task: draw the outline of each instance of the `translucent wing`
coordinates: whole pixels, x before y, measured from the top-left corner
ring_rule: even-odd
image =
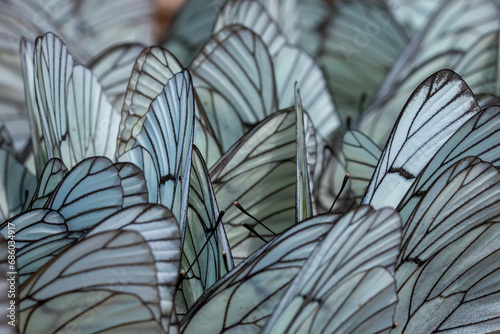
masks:
[[[137,166],[142,170],[146,184],[148,196],[148,203],[157,203],[159,199],[159,186],[160,182],[157,167],[150,153],[145,149],[139,146],[127,151],[118,158],[119,163],[129,162]]]
[[[264,4],[267,10],[273,18],[279,25],[282,32],[286,35],[290,42],[294,43],[298,40],[300,31],[299,22],[300,13],[298,7],[298,1],[294,0],[284,1],[286,0],[260,0],[260,2]]]
[[[396,273],[399,300],[395,320],[399,325],[393,332],[411,332],[417,328],[426,332],[447,330],[452,331],[491,332],[500,329],[497,315],[498,305],[496,296],[499,292],[498,261],[500,233],[498,221],[500,209],[500,174],[495,166],[482,162],[473,164],[455,173],[455,165],[451,166],[444,174],[435,181],[412,214],[403,231],[402,251]],[[433,310],[440,310],[430,318],[426,315]]]
[[[133,146],[136,136],[141,130],[146,114],[149,109],[152,102],[162,91],[167,82],[177,73],[182,71],[182,67],[176,58],[169,52],[159,47],[152,47],[143,50],[135,62],[126,91],[122,114],[118,147],[118,154],[122,154]]]
[[[9,230],[16,232],[12,237],[15,241],[15,264],[17,275],[18,283],[22,284],[34,273],[41,268],[55,256],[72,244],[82,235],[78,232],[68,232],[68,227],[64,218],[56,211],[45,209],[34,209],[18,215],[0,225],[0,234],[6,239],[11,237]]]
[[[302,106],[300,93],[297,87],[295,91],[296,99],[295,105],[296,115],[296,131],[297,135],[296,156],[297,179],[296,180],[296,221],[299,222],[311,217],[313,214],[310,186],[311,182],[310,175],[310,171],[308,161],[308,149],[306,139],[304,113]],[[310,152],[314,154],[317,152]]]
[[[106,217],[122,208],[124,199],[123,198],[124,194],[118,169],[108,159],[101,157],[97,157],[84,160],[67,173],[49,198],[45,207],[58,211],[66,220],[69,230],[83,230],[92,226]]]
[[[181,323],[181,328],[184,333],[218,333],[234,331],[258,332],[264,325],[287,288],[291,283],[318,243],[338,219],[338,215],[326,215],[313,218],[294,226],[268,243],[221,279],[217,284],[207,291],[193,307]]]
[[[431,73],[446,68],[453,70],[461,76],[476,94],[498,94],[496,84],[498,80],[498,30],[500,26],[500,16],[498,8],[490,0],[482,0],[473,4],[467,1],[447,1],[434,15],[420,32],[412,38],[411,42],[401,54],[383,82],[372,103],[355,126],[361,131],[367,135],[378,145],[382,146],[389,136],[391,127],[412,91]]]
[[[500,163],[500,146],[497,139],[498,133],[500,130],[500,108],[495,106],[482,111],[468,121],[445,143],[428,164],[423,172],[416,180],[399,205],[398,209],[403,217],[404,223],[419,201],[426,193],[435,180],[442,174],[452,165],[466,157],[476,157],[490,163],[498,167]]]
[[[376,333],[393,327],[393,314],[397,301],[394,279],[392,275],[399,251],[401,222],[397,213],[391,209],[374,210],[370,207],[363,206],[348,213],[340,218],[311,255],[289,288],[266,325],[264,333],[285,333],[305,332],[309,333],[328,332],[339,332]]]
[[[116,331],[143,328],[146,324],[156,332],[161,332],[159,321],[160,309],[158,291],[158,282],[156,282],[154,257],[147,243],[138,233],[131,231],[112,231],[99,234],[82,240],[59,255],[33,276],[20,288],[19,296],[21,301],[18,311],[20,316],[19,328],[23,333],[48,332],[57,329],[66,330],[75,326],[88,333],[96,333],[112,329]]]
[[[216,103],[216,107],[205,110],[208,121],[214,132],[215,138],[220,143],[223,153],[240,138],[251,127],[272,113],[277,110],[276,93],[273,72],[273,64],[266,47],[258,35],[240,26],[230,26],[216,33],[190,65],[190,69],[193,74],[193,81],[201,104],[210,106]],[[214,92],[218,98],[212,98],[212,92]],[[202,88],[207,93],[199,93]]]
[[[2,1],[0,4],[0,51],[2,55],[0,62],[0,71],[2,75],[0,78],[0,118],[6,125],[15,145],[16,150],[20,151],[24,148],[30,135],[30,129],[28,123],[28,116],[25,104],[25,98],[21,64],[19,54],[19,44],[23,37],[33,41],[38,35],[42,35],[44,32],[32,18],[39,17],[38,13],[24,1]],[[47,28],[52,31],[58,31],[49,21],[46,21]]]
[[[274,114],[259,124],[232,147],[210,170],[210,175],[217,200],[220,208],[225,210],[225,227],[235,262],[239,262],[261,246],[264,242],[241,225],[244,221],[251,226],[263,237],[269,239],[275,235],[271,232],[280,233],[294,224],[296,215],[295,209],[297,168],[296,163],[296,142],[295,113],[291,111],[282,111]],[[254,221],[233,206],[234,201],[238,201],[244,208],[262,222],[262,225]],[[263,226],[269,227],[270,231]]]
[[[344,135],[342,143],[342,150],[346,163],[346,169],[349,174],[350,184],[350,188],[354,194],[354,198],[358,204],[363,196],[375,170],[382,152],[379,147],[375,144],[366,136],[362,133],[356,130],[350,130]]]
[[[194,101],[192,81],[189,72],[186,70],[177,74],[170,80],[161,93],[153,102],[148,112],[141,132],[136,136],[135,147],[142,147],[150,153],[158,174],[160,198],[160,203],[172,210],[180,225],[180,230],[184,231],[187,209],[192,146],[194,127]]]
[[[230,248],[222,222],[218,222],[219,211],[208,172],[200,152],[194,147],[193,151],[191,171],[187,222],[183,247],[183,253],[181,267],[185,272],[176,295],[176,309],[178,316],[183,316],[200,296],[206,290],[234,267]]]
[[[21,163],[16,160],[12,153],[4,149],[0,149],[0,222],[10,218],[19,213],[27,206],[30,199],[33,195],[36,184],[36,177],[29,172]]]
[[[52,34],[48,34],[36,40],[34,56],[34,90],[36,97],[36,108],[32,112],[33,127],[37,129],[41,128],[44,141],[40,143],[37,138],[33,138],[38,146],[44,144],[47,152],[47,158],[58,157],[70,168],[80,161],[90,156],[101,155],[114,159],[116,150],[116,139],[118,132],[119,115],[109,102],[96,78],[90,70],[80,65],[73,66],[73,57],[67,53],[66,47],[59,38]],[[44,152],[43,148],[37,147],[34,152]],[[40,125],[35,124],[40,121]]]
[[[131,163],[126,162],[122,163],[119,162],[114,164],[118,171],[119,176],[121,180],[121,185],[123,192],[123,208],[128,207],[137,204],[141,204],[148,203],[148,194],[149,196],[146,180],[144,175],[139,167]]]
[[[31,209],[44,207],[50,196],[55,189],[67,173],[67,169],[60,159],[52,158],[46,165],[42,173],[39,181],[32,201],[29,207]]]
[[[115,110],[121,110],[124,101],[126,89],[129,83],[129,79],[136,60],[139,56],[144,48],[142,44],[122,44],[108,49],[90,62],[87,67],[92,71],[101,85],[103,90],[109,101]]]
[[[324,138],[330,138],[333,132],[339,125],[339,120],[324,78],[321,70],[313,58],[299,48],[289,43],[288,39],[263,5],[255,1],[230,1],[221,9],[214,27],[214,31],[218,31],[230,25],[241,25],[257,34],[267,47],[273,62],[274,74],[278,103],[278,109],[284,109],[294,105],[295,96],[294,87],[297,82],[302,94],[304,108],[308,111],[315,126]],[[272,10],[284,9],[286,5],[275,2],[271,4],[268,0],[268,6],[277,7]],[[289,1],[291,6],[293,1]],[[288,17],[288,21],[293,20]]]
[[[48,234],[47,236],[36,239],[20,249],[16,249],[16,260],[18,280],[19,284],[21,285],[46,264],[63,251],[79,240],[82,237],[83,233],[79,231],[75,231],[71,232],[63,232],[55,234]]]
[[[82,66],[75,66],[72,72],[72,76],[70,80],[67,94],[66,113],[66,120],[68,123],[68,131],[62,135],[69,137],[70,146],[68,151],[61,149],[59,158],[63,160],[68,167],[72,167],[78,162],[86,158],[93,156],[104,156],[114,160],[116,152],[116,139],[118,135],[118,126],[120,119],[120,114],[116,111],[108,100],[96,78],[90,70]],[[55,142],[60,142],[64,140],[62,136]],[[70,161],[68,157],[74,157]]]
[[[9,237],[9,228],[15,229],[15,247],[19,250],[35,241],[51,235],[69,231],[64,218],[58,212],[46,209],[35,209],[23,213],[7,221],[0,225],[0,235],[6,239]]]
[[[396,207],[402,199],[417,177],[434,155],[449,138],[470,118],[480,111],[472,93],[464,81],[454,72],[447,70],[442,70],[429,77],[413,93],[399,117],[387,143],[367,190],[361,203],[368,203],[377,208],[383,206]]]
[[[409,39],[404,30],[392,17],[386,5],[379,2],[340,1],[333,4],[326,11],[330,14],[317,24],[316,29],[321,32],[315,32],[322,37],[321,46],[317,53],[318,59],[325,71],[325,75],[337,110],[343,122],[347,122],[347,117],[356,118],[373,99],[378,89],[395,61],[406,45]]]
[[[0,149],[4,149],[10,153],[15,153],[13,145],[13,142],[9,133],[5,126],[4,122],[0,121]]]
[[[163,207],[158,205],[136,205],[123,210],[104,220],[87,234],[84,238],[90,238],[103,232],[120,230],[125,231],[134,231],[141,235],[147,243],[153,256],[156,270],[153,274],[158,285],[160,312],[161,310],[161,321],[163,328],[168,328],[172,325],[176,325],[170,323],[173,311],[174,296],[178,281],[179,266],[181,255],[181,244],[178,223],[170,211]]]

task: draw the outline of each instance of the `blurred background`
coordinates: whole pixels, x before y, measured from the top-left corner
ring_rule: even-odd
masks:
[[[157,9],[156,17],[158,22],[157,33],[157,37],[161,37],[168,27],[176,13],[185,0],[156,0],[158,11]]]

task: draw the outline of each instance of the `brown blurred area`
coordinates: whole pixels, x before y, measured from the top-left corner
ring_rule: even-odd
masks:
[[[157,5],[156,18],[158,23],[157,30],[157,37],[161,38],[171,23],[176,13],[185,0],[155,0]]]

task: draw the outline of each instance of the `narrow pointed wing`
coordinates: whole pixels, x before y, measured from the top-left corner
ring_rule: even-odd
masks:
[[[300,222],[311,217],[313,213],[311,193],[310,189],[311,181],[310,177],[311,173],[308,162],[308,149],[306,139],[304,113],[302,106],[300,93],[297,87],[295,93],[296,103],[295,101],[297,142],[296,155],[296,166],[297,170],[296,191],[296,221]],[[310,153],[314,154],[317,152],[312,152]]]
[[[188,212],[181,267],[186,272],[183,276],[176,295],[176,310],[178,316],[182,317],[203,293],[234,267],[231,252],[222,221],[218,220],[220,214],[208,172],[200,152],[194,147],[193,151],[189,197]]]

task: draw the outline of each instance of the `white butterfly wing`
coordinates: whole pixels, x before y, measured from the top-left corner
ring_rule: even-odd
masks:
[[[150,153],[158,174],[160,198],[160,203],[170,209],[176,217],[180,225],[180,230],[184,231],[187,210],[192,146],[194,127],[194,101],[192,81],[189,72],[186,70],[175,75],[167,84],[161,93],[153,102],[147,114],[141,132],[136,136],[135,147],[142,147]]]
[[[177,286],[180,260],[181,256],[181,245],[180,234],[177,221],[170,211],[163,207],[158,205],[136,205],[123,210],[106,219],[100,223],[84,237],[87,238],[108,231],[134,231],[141,235],[147,243],[153,256],[155,269],[154,276],[158,285],[160,312],[161,310],[161,321],[163,328],[168,328],[172,325],[170,322],[174,309],[174,297]]]
[[[291,228],[268,243],[237,267],[226,275],[215,285],[204,294],[181,322],[181,328],[184,333],[218,333],[234,331],[257,332],[262,328],[274,309],[276,305],[293,279],[321,239],[338,219],[337,215],[317,216]]]
[[[385,147],[371,181],[361,203],[372,205],[377,208],[384,206],[396,207],[402,199],[415,180],[435,154],[454,133],[469,119],[480,111],[472,93],[464,81],[454,72],[447,70],[442,70],[431,76],[418,87],[409,99],[400,115]]]
[[[217,221],[220,214],[208,172],[200,152],[195,146],[193,150],[187,220],[181,265],[181,269],[185,272],[176,295],[176,310],[179,317],[185,315],[187,311],[206,290],[215,283],[224,275],[234,267],[230,249],[223,223]]]
[[[417,328],[426,332],[448,330],[452,331],[491,332],[500,328],[496,315],[499,303],[493,301],[498,292],[499,277],[496,273],[498,269],[499,211],[500,174],[496,168],[488,163],[480,162],[456,171],[455,164],[435,181],[412,214],[403,231],[402,250],[396,274],[400,302],[397,307],[395,321],[400,324],[393,332],[412,332]],[[440,310],[430,318],[426,316],[430,310]]]
[[[263,333],[286,333],[305,332],[309,333],[328,332],[342,333],[347,332],[374,333],[392,328],[393,324],[392,318],[397,299],[395,291],[395,282],[392,275],[399,251],[401,222],[396,212],[388,208],[377,211],[368,206],[363,206],[348,213],[338,220],[311,255],[283,297],[264,328]],[[370,302],[373,297],[378,303]]]

